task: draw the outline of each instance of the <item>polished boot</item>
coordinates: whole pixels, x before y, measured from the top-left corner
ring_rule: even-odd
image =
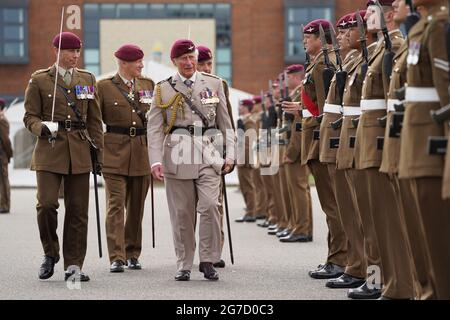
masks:
[[[331,288],[357,288],[364,284],[366,279],[354,277],[344,273],[340,277],[328,280],[326,283],[326,287]]]

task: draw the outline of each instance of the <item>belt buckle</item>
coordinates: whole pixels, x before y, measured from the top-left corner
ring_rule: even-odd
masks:
[[[71,121],[72,120],[68,119],[64,121],[64,127],[66,131],[71,131]]]
[[[187,127],[188,131],[191,136],[193,136],[195,132],[195,126],[191,125]]]
[[[129,132],[130,137],[135,137],[136,135],[136,127],[130,127]]]

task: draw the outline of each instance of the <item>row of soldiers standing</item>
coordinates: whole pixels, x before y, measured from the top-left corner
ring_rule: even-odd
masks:
[[[445,153],[449,129],[448,108],[444,107],[450,102],[448,54],[444,37],[449,18],[445,0],[380,0],[367,2],[367,10],[348,14],[336,23],[338,34],[328,21],[320,19],[311,22],[303,28],[305,49],[308,57],[305,71],[299,66],[289,66],[284,73],[285,81],[274,82],[268,93],[262,95],[269,107],[261,113],[258,98],[241,102],[241,128],[248,130],[253,127],[269,129],[270,135],[261,130],[257,149],[260,156],[256,167],[265,172],[258,176],[258,169],[251,168],[250,161],[238,166],[241,187],[247,207],[247,213],[240,221],[250,221],[261,213],[268,213],[260,226],[269,227],[269,233],[278,235],[283,242],[312,241],[311,203],[307,181],[308,171],[312,173],[328,226],[328,255],[325,263],[308,273],[312,278],[329,279],[325,285],[330,288],[349,288],[348,297],[356,299],[446,299],[450,298],[450,249],[446,244],[450,239],[450,158]],[[274,160],[279,160],[279,170],[271,174],[265,167],[273,167]],[[250,193],[244,181],[250,181],[257,191]],[[408,35],[406,40],[399,29],[404,22]],[[256,193],[257,205],[265,204],[265,208],[256,209],[252,202]],[[287,86],[291,91],[289,98],[284,93]]]

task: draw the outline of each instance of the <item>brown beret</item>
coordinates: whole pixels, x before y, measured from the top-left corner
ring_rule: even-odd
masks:
[[[144,56],[142,49],[135,45],[131,44],[125,44],[120,47],[114,54],[118,59],[125,61],[130,61],[128,62],[136,61],[143,58]]]
[[[61,34],[57,34],[54,38],[52,43],[55,48],[59,47],[60,36],[61,38],[61,50],[77,49],[81,49],[82,44],[80,38],[76,35],[74,33],[68,32],[62,32]]]

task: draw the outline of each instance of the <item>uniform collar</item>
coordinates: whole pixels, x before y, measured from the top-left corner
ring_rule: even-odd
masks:
[[[134,79],[129,80],[124,77],[119,73],[121,72],[118,72],[118,74],[121,79],[124,83],[126,85],[129,83],[127,82],[131,82],[133,85],[135,81],[134,80]]]
[[[70,74],[73,75],[74,68],[71,68],[67,70],[60,66],[58,66],[58,72],[63,78],[66,73],[66,71],[69,71]],[[55,65],[56,67],[56,64]]]
[[[195,83],[197,76],[197,70],[189,79],[190,81],[191,79],[192,83]],[[183,77],[178,71],[178,74],[180,78],[183,81],[181,82],[186,82],[184,81],[189,80],[187,78]]]

